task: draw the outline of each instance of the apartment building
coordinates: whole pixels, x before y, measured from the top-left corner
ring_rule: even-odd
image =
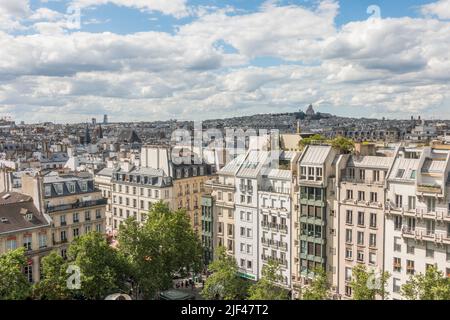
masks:
[[[146,216],[148,212],[156,202],[162,201],[171,206],[172,192],[172,179],[164,175],[163,171],[159,169],[136,167],[128,163],[122,163],[121,166],[113,170],[111,180],[111,199],[112,209],[107,218],[108,229],[112,230],[114,236],[116,235],[122,223],[127,219],[131,217],[141,222],[145,221]]]
[[[421,149],[411,148],[399,148],[394,163],[388,177],[386,208],[385,243],[385,269],[392,275],[388,284],[388,291],[391,299],[401,299],[401,286],[406,283],[410,276],[417,273],[424,273],[429,266],[434,265],[440,270],[448,274],[450,270],[450,219],[448,185],[449,187],[450,153],[446,150],[439,150],[426,147]]]
[[[292,195],[293,189],[292,168],[300,155],[296,152],[282,152],[279,157],[279,168],[263,168],[261,171],[261,178],[258,188],[258,216],[260,223],[258,226],[258,251],[260,252],[258,266],[259,264],[259,277],[261,277],[264,266],[271,259],[277,261],[279,264],[283,278],[281,285],[291,288],[293,258],[292,260],[292,218],[293,212]]]
[[[40,281],[40,268],[41,260],[52,248],[50,223],[50,219],[38,210],[30,196],[14,192],[0,193],[0,255],[7,252],[22,247],[26,248],[25,254],[27,258],[27,264],[23,270],[28,280],[32,283]]]
[[[52,246],[58,250],[65,258],[68,245],[75,238],[91,231],[96,231],[101,233],[105,233],[105,212],[107,203],[99,190],[95,188],[93,179],[91,175],[86,173],[74,173],[64,174],[56,172],[50,172],[44,175],[39,174],[33,175],[24,175],[22,178],[22,192],[27,195],[32,197],[35,205],[38,210],[48,215],[51,220],[51,240]]]
[[[120,226],[127,218],[132,217],[142,222],[154,203],[161,201],[167,203],[172,210],[185,209],[195,231],[201,234],[201,197],[204,193],[204,183],[210,178],[212,171],[211,166],[204,163],[193,154],[187,154],[180,152],[180,157],[183,161],[179,162],[172,159],[173,152],[168,148],[148,146],[141,147],[140,165],[130,161],[122,161],[111,168],[106,168],[98,172],[95,177],[96,184],[102,191],[104,195],[108,193],[108,202],[112,206],[107,212],[107,228],[115,236]]]
[[[235,194],[236,190],[235,181],[235,176],[245,158],[245,155],[240,155],[228,163],[221,169],[217,173],[215,177],[205,182],[205,187],[214,199],[213,216],[213,230],[214,235],[213,240],[213,251],[222,246],[226,248],[228,254],[234,256],[235,252]]]
[[[304,150],[298,161],[298,184],[299,188],[298,197],[299,209],[295,221],[299,226],[299,234],[294,235],[299,244],[299,260],[293,269],[293,280],[303,286],[309,284],[314,275],[315,268],[321,268],[327,272],[330,283],[336,283],[336,271],[334,267],[337,256],[336,231],[334,225],[334,202],[336,190],[336,165],[335,161],[337,153],[331,146],[310,145]]]
[[[384,220],[385,186],[388,173],[394,160],[394,151],[389,153],[373,155],[364,154],[354,155],[341,155],[338,166],[343,169],[338,170],[337,184],[337,198],[335,210],[337,216],[335,232],[337,237],[337,256],[334,267],[337,272],[336,294],[345,299],[352,298],[352,289],[350,285],[352,278],[352,268],[362,263],[369,269],[374,269],[380,273],[384,271]]]

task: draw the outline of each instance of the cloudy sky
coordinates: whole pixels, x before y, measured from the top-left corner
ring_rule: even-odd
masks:
[[[8,115],[28,123],[44,121],[67,122],[82,122],[107,113],[111,121],[146,121],[176,118],[194,120],[275,112],[292,112],[313,103],[317,110],[345,116],[403,118],[420,114],[424,117],[437,119],[450,118],[450,0],[339,0],[298,0],[292,1],[216,0],[0,0],[0,115]]]

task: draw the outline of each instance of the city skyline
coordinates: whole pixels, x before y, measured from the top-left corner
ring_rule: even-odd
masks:
[[[36,123],[48,121],[60,123],[79,123],[108,114],[110,122],[152,121],[173,119],[192,120],[220,119],[254,114],[295,112],[312,103],[317,111],[350,117],[409,119],[412,114],[427,119],[450,118],[449,62],[450,0],[430,1],[419,0],[403,1],[269,1],[149,1],[93,0],[55,1],[21,0],[0,3],[0,41],[5,44],[0,55],[0,114],[12,116],[17,122]]]

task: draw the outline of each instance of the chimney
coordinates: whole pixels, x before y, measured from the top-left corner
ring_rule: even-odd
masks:
[[[374,143],[362,143],[360,142],[355,144],[355,155],[358,156],[375,156],[376,154],[376,147]]]

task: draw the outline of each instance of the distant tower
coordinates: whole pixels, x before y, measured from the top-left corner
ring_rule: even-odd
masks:
[[[99,123],[98,129],[98,133],[97,135],[98,139],[102,139],[103,137],[103,133],[101,125]]]
[[[314,116],[315,114],[315,112],[312,105],[310,104],[307,109],[305,113],[308,116]]]
[[[104,125],[108,124],[108,118],[107,114],[104,114],[103,124],[106,124]]]
[[[87,123],[86,124],[85,133],[84,144],[86,144],[86,145],[91,143],[91,139],[89,131],[89,127]]]
[[[300,120],[297,120],[297,134],[300,134],[301,133]]]
[[[96,124],[96,118],[92,118],[92,124],[95,128]]]

